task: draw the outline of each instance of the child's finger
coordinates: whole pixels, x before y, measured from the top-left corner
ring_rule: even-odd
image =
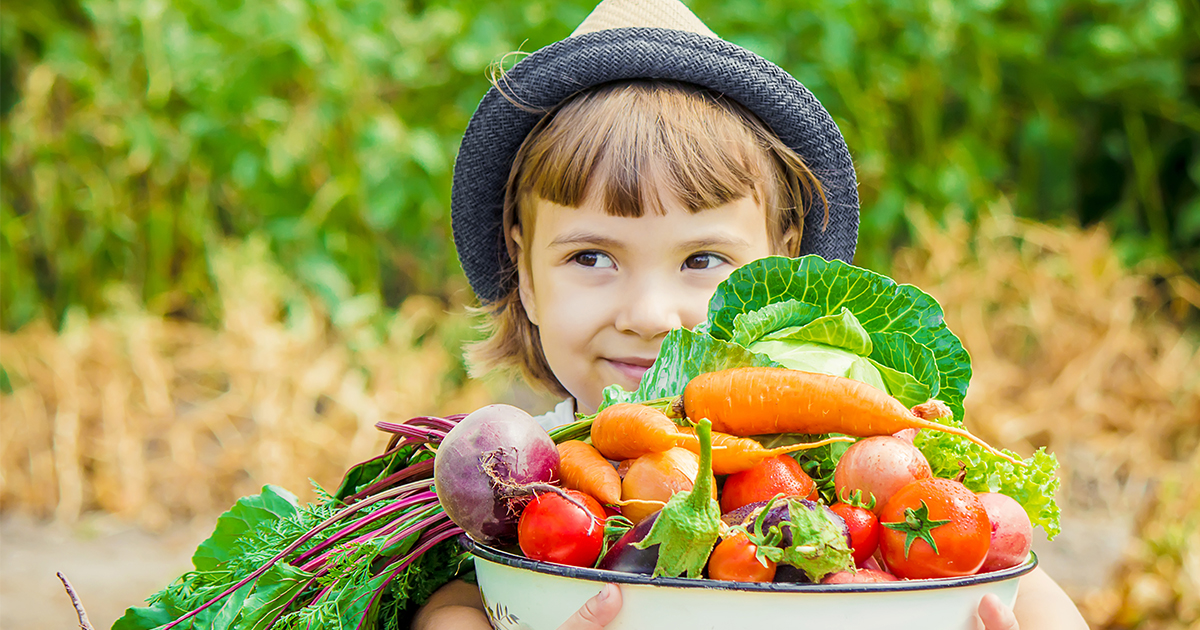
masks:
[[[983,596],[978,611],[983,630],[1019,630],[1018,622],[1012,610],[1002,604],[997,596],[993,594]]]
[[[622,600],[620,589],[612,584],[605,584],[600,593],[587,601],[576,613],[560,626],[558,630],[599,630],[612,621],[620,611]]]

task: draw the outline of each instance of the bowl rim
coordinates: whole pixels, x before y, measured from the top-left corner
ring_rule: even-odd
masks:
[[[1022,564],[996,571],[953,578],[903,579],[892,582],[829,584],[811,583],[759,583],[713,580],[705,578],[654,577],[648,575],[572,566],[532,560],[478,542],[463,533],[459,538],[459,543],[474,556],[494,563],[560,577],[623,584],[687,588],[699,588],[738,591],[814,593],[835,592],[896,592],[937,590],[966,587],[1012,579],[1028,574],[1038,565],[1037,554],[1031,550],[1028,559]]]

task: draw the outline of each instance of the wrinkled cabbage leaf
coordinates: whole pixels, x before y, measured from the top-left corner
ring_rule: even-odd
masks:
[[[903,333],[931,353],[937,376],[936,383],[923,381],[932,377],[933,371],[919,356],[922,352],[911,346],[899,347],[900,337],[882,338],[870,357],[880,364],[910,375],[927,385],[932,393],[949,406],[953,413],[952,423],[962,425],[963,403],[971,374],[970,357],[958,339],[944,324],[942,308],[935,299],[913,286],[899,284],[886,276],[839,261],[828,261],[818,256],[791,258],[774,256],[756,260],[736,270],[718,288],[710,302],[707,321],[700,329],[721,340],[742,340],[750,336],[748,326],[743,323],[741,335],[737,331],[737,318],[743,314],[759,312],[770,305],[777,305],[761,317],[763,322],[813,319],[837,314],[845,307],[872,337],[888,333]],[[811,311],[806,307],[786,306],[790,303],[799,303],[818,309],[817,317],[810,317]],[[754,334],[761,338],[773,332],[763,325]],[[804,308],[804,313],[787,314],[788,308]]]

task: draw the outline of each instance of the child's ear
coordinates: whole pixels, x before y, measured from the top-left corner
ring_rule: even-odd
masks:
[[[790,257],[794,257],[799,254],[800,240],[800,233],[798,229],[794,227],[789,227],[783,235],[782,244],[783,245],[781,254]]]
[[[525,248],[522,233],[519,225],[514,225],[510,230],[510,237],[515,245],[515,249],[518,278],[518,295],[527,317],[534,326],[538,326],[535,304],[533,298],[530,270],[528,266],[528,259],[524,252]]]

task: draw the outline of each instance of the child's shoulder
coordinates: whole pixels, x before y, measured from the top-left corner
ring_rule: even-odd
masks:
[[[552,410],[545,413],[534,418],[543,429],[549,430],[569,423],[575,421],[575,401],[571,398],[567,398],[556,405]]]

